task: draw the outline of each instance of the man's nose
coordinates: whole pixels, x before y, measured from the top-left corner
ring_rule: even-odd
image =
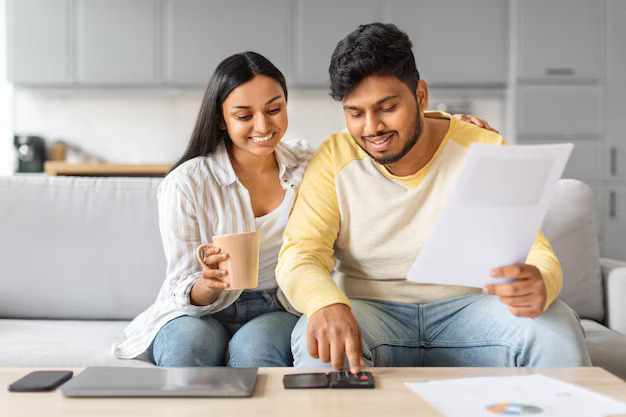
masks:
[[[376,134],[376,133],[384,130],[384,125],[381,120],[376,113],[373,112],[366,115],[366,122],[364,135],[367,136]]]

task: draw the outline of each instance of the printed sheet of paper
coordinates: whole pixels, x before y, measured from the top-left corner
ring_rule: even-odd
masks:
[[[489,278],[489,271],[496,267],[525,262],[549,206],[557,182],[560,178],[573,147],[573,144],[501,146],[482,144],[473,144],[468,151],[457,183],[450,194],[448,201],[410,271],[407,279],[412,282],[479,287],[494,283],[506,283],[505,279]]]
[[[575,385],[541,375],[528,375],[530,376],[469,378],[412,383],[408,382],[404,384],[437,409],[449,417],[494,417],[500,415],[517,415],[547,417],[574,417],[578,416],[593,417],[626,414],[626,404],[606,396]]]

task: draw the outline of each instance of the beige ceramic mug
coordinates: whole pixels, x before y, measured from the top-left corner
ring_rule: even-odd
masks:
[[[234,290],[249,289],[256,288],[258,284],[259,254],[260,250],[260,232],[250,232],[248,233],[232,234],[213,237],[213,243],[207,243],[200,245],[197,249],[197,256],[201,264],[205,269],[210,267],[204,263],[204,249],[215,247],[220,248],[220,253],[228,254],[228,259],[219,263],[219,268],[228,271],[224,281],[229,283],[228,289]]]

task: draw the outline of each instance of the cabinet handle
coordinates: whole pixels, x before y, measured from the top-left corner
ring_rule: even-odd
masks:
[[[609,218],[612,220],[616,219],[617,210],[616,203],[617,205],[616,198],[616,192],[612,190],[611,189],[609,196]]]
[[[574,68],[545,68],[545,75],[548,76],[574,76],[576,72]]]
[[[610,149],[610,172],[611,176],[616,176],[617,174],[617,148],[613,145]]]

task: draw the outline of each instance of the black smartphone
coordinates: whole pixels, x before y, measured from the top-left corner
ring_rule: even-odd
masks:
[[[36,392],[49,391],[54,389],[70,379],[73,375],[73,371],[56,371],[50,370],[48,371],[38,371],[32,372],[8,386],[8,390],[12,392]]]
[[[324,373],[304,373],[302,374],[290,374],[284,375],[283,382],[284,388],[288,389],[305,388],[327,388],[329,384],[328,374]]]

